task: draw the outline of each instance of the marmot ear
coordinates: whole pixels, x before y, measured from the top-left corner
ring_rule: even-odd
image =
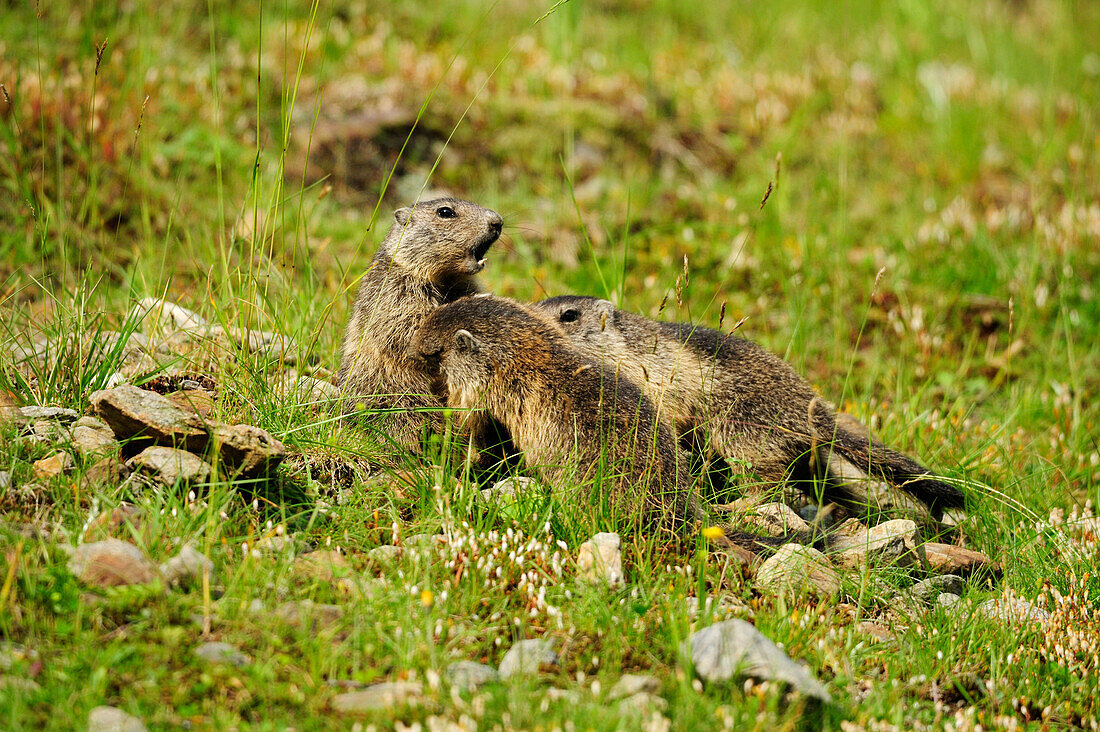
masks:
[[[613,321],[615,310],[614,304],[607,300],[596,300],[595,307],[600,324],[600,328],[601,332],[605,330],[608,323]]]
[[[455,332],[454,337],[456,348],[461,352],[468,352],[472,353],[477,351],[477,344],[470,332],[464,329],[460,329]]]
[[[394,211],[394,217],[397,223],[403,226],[407,223],[412,210],[410,207],[403,207]]]

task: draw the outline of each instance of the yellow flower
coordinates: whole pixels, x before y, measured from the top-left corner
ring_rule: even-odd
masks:
[[[703,529],[702,532],[703,537],[708,540],[715,540],[724,536],[724,529],[719,526],[710,526]]]
[[[420,601],[423,606],[427,608],[432,607],[434,600],[434,594],[429,590],[426,589],[421,591],[420,596]]]

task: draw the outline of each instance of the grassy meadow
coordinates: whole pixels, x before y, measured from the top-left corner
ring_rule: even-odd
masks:
[[[0,587],[0,729],[83,729],[91,708],[109,703],[142,718],[150,729],[388,729],[953,729],[1100,726],[1098,524],[1082,523],[1100,499],[1100,78],[1100,5],[1073,1],[701,3],[653,0],[232,3],[134,0],[124,3],[5,3],[0,28],[0,387],[15,403],[69,407],[81,412],[121,367],[122,353],[103,334],[143,330],[131,309],[141,297],[164,297],[228,327],[279,332],[293,339],[292,358],[271,359],[238,347],[194,348],[132,372],[139,385],[178,372],[208,376],[216,386],[215,419],[263,427],[286,444],[290,456],[270,485],[213,481],[199,497],[84,482],[84,466],[45,480],[31,466],[57,449],[0,421]],[[763,595],[719,557],[638,535],[624,541],[625,589],[585,587],[572,566],[579,544],[608,523],[602,512],[545,492],[490,511],[445,461],[406,461],[404,474],[369,468],[399,458],[381,434],[337,420],[273,386],[291,368],[321,377],[337,370],[339,341],[357,281],[400,206],[441,191],[497,209],[506,225],[481,277],[487,289],[525,302],[565,293],[594,294],[646,315],[732,329],[783,356],[838,407],[966,489],[971,497],[965,542],[1004,565],[1000,582],[970,581],[963,602],[1020,596],[1051,612],[1041,628],[937,609],[913,620],[890,617],[886,590],[912,581],[896,568],[871,570],[835,599]],[[689,598],[724,600],[825,683],[835,701],[816,709],[768,684],[699,685],[678,645],[713,617],[688,613]],[[141,586],[92,592],[68,573],[63,545],[77,544],[90,518],[126,499],[147,517],[130,538],[160,563],[188,540],[215,561],[217,589],[167,593]],[[446,665],[464,659],[497,665],[516,638],[553,637],[562,653],[554,671],[460,693],[439,680]],[[329,701],[349,684],[421,680],[425,691],[419,705],[362,717],[335,712]],[[286,532],[349,557],[335,578],[300,572],[290,555],[255,552],[256,540]],[[605,697],[623,672],[657,676],[666,708],[630,711]],[[323,627],[293,622],[270,609],[303,598],[342,606],[341,619]],[[253,659],[241,668],[197,660],[191,649],[208,638],[232,643]],[[391,543],[421,548],[381,568],[364,553]],[[889,625],[891,637],[879,642],[856,629],[864,619]],[[45,357],[16,362],[38,343]],[[445,545],[417,538],[444,530]]]

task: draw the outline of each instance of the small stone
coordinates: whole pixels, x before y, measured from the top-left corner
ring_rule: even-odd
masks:
[[[83,536],[85,542],[89,542],[123,533],[129,534],[131,528],[136,531],[142,527],[144,516],[142,510],[133,505],[125,502],[109,511],[102,512],[88,524]]]
[[[293,573],[301,579],[312,580],[324,583],[330,583],[339,577],[345,577],[351,573],[351,567],[344,555],[334,550],[319,550],[299,556],[293,564]]]
[[[840,525],[832,536],[830,549],[834,552],[833,557],[838,565],[851,569],[861,569],[870,565],[883,566],[911,566],[919,561],[916,552],[918,527],[914,521],[907,519],[896,519],[868,528],[856,519],[851,519]]]
[[[484,685],[498,681],[500,676],[497,670],[488,665],[470,661],[458,661],[449,665],[444,674],[451,685],[467,691],[475,691]]]
[[[856,626],[856,631],[862,635],[867,636],[876,641],[883,642],[893,640],[896,636],[883,624],[870,621],[861,621]]]
[[[10,471],[0,471],[0,490],[6,490],[10,488],[12,484],[12,479]]]
[[[205,449],[209,438],[203,421],[198,415],[180,408],[162,395],[130,385],[124,385],[115,388],[93,392],[88,399],[96,412],[111,428],[118,439],[127,439],[137,436],[149,437],[161,445],[178,446],[200,452]]]
[[[143,732],[147,729],[142,720],[117,708],[108,706],[97,706],[89,714],[87,732]]]
[[[605,583],[613,588],[623,585],[623,573],[619,534],[611,532],[602,532],[594,535],[590,540],[583,543],[579,548],[577,562],[579,576],[585,580]]]
[[[72,443],[78,453],[86,459],[115,452],[119,449],[119,444],[109,426],[104,422],[94,417],[84,416],[77,420],[72,431]]]
[[[293,553],[297,548],[298,541],[293,535],[283,534],[277,534],[263,537],[256,541],[255,545],[255,549],[263,553],[272,554]]]
[[[329,704],[334,711],[342,713],[363,713],[392,710],[397,707],[415,705],[421,700],[422,686],[419,682],[406,681],[377,683],[365,689],[337,694]]]
[[[189,544],[185,544],[177,556],[160,565],[160,571],[165,580],[170,586],[177,587],[195,586],[201,583],[205,571],[211,583],[213,582],[214,564],[210,559]]]
[[[806,669],[792,660],[769,639],[748,622],[738,619],[731,619],[710,626],[693,634],[682,644],[681,651],[686,655],[690,654],[696,673],[705,681],[720,682],[742,677],[785,682],[802,694],[828,702],[831,698],[824,686]]]
[[[69,570],[80,580],[89,585],[105,587],[146,583],[153,582],[158,576],[156,567],[142,552],[139,548],[125,541],[110,538],[101,541],[78,545],[73,552],[68,563]]]
[[[284,445],[264,430],[255,426],[254,425],[215,426],[211,435],[215,449],[224,463],[243,475],[253,477],[269,473],[282,461],[286,453]]]
[[[150,477],[163,486],[172,487],[178,484],[189,486],[208,482],[211,476],[211,466],[193,453],[175,448],[154,446],[147,448],[126,463],[127,467]]]
[[[284,602],[273,611],[275,615],[291,626],[307,628],[312,632],[331,627],[339,622],[344,617],[344,610],[338,605],[322,603],[316,603],[310,600]]]
[[[741,515],[740,519],[743,523],[767,536],[778,537],[792,537],[801,540],[810,535],[811,530],[809,525],[789,507],[782,503],[770,502],[756,505]]]
[[[936,599],[936,605],[943,608],[948,608],[952,607],[961,601],[961,596],[957,594],[945,592],[938,595]]]
[[[537,673],[544,666],[552,666],[556,665],[558,657],[551,640],[539,639],[519,640],[510,648],[501,661],[499,668],[500,678],[505,679],[518,675],[529,675]]]
[[[931,603],[942,593],[949,593],[957,596],[963,593],[965,585],[964,580],[957,575],[947,574],[931,577],[916,583],[910,589],[910,594],[922,602]]]
[[[75,422],[81,416],[75,410],[67,408],[31,405],[18,408],[17,422],[31,424],[40,420],[46,420],[68,424]]]
[[[667,706],[666,700],[656,694],[648,692],[639,692],[622,699],[618,705],[620,713],[627,714],[633,714],[644,713],[653,710],[663,711]]]
[[[81,478],[81,484],[85,487],[91,487],[117,484],[124,476],[129,474],[129,470],[119,457],[112,454],[101,458],[86,468]]]
[[[161,323],[169,322],[176,328],[184,330],[197,330],[207,325],[207,321],[195,312],[176,304],[160,298],[146,297],[139,301],[131,311],[128,317],[129,321],[140,321],[142,329],[148,332],[157,329]]]
[[[536,479],[524,476],[513,476],[497,482],[490,488],[482,490],[480,494],[484,500],[489,501],[512,498],[518,495],[526,495],[536,490],[539,484]]]
[[[646,675],[624,674],[608,692],[608,698],[613,700],[633,696],[640,693],[656,694],[660,691],[661,685],[658,679],[652,676]]]
[[[37,461],[33,465],[35,475],[38,479],[45,480],[49,480],[58,476],[72,469],[75,463],[72,455],[64,451],[59,451],[48,457]]]
[[[811,547],[795,544],[785,544],[775,554],[760,565],[756,572],[755,581],[759,587],[775,594],[796,595],[805,592],[818,595],[828,596],[836,594],[840,588],[840,576],[822,553]]]
[[[709,614],[715,620],[723,620],[734,615],[745,617],[753,617],[753,610],[738,598],[731,594],[727,593],[717,597],[709,595],[704,598],[702,605],[702,611]],[[692,619],[698,618],[701,612],[699,597],[687,597],[685,601],[687,616]]]
[[[401,554],[401,549],[393,545],[382,545],[372,549],[366,553],[367,559],[374,564],[385,567],[392,564],[398,560]]]
[[[953,574],[965,578],[974,575],[988,577],[995,580],[1000,578],[1003,571],[1000,565],[982,553],[972,550],[947,544],[928,542],[923,545],[921,549],[927,561],[929,571],[936,574]]]
[[[1045,610],[1022,598],[1014,597],[1007,598],[992,598],[978,605],[974,610],[975,614],[983,616],[992,620],[996,620],[1013,625],[1022,625],[1027,622],[1039,625],[1046,625],[1050,619],[1050,613]]]
[[[238,650],[235,646],[224,642],[206,642],[195,649],[194,654],[204,660],[214,663],[225,663],[237,667],[242,667],[251,662],[251,658]]]
[[[0,675],[0,691],[5,691],[18,692],[22,694],[28,694],[35,693],[41,690],[41,686],[33,680],[20,677]]]

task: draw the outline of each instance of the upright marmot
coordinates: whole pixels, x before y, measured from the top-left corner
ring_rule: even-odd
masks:
[[[580,353],[603,362],[637,383],[685,434],[700,427],[708,434],[710,447],[727,460],[735,471],[749,469],[768,482],[779,482],[793,475],[825,474],[832,478],[847,477],[836,455],[868,475],[881,478],[936,510],[964,505],[964,496],[958,489],[934,477],[926,467],[870,438],[860,437],[836,421],[834,410],[815,395],[811,387],[785,361],[749,341],[690,324],[660,322],[615,309],[612,303],[592,297],[564,296],[547,299],[534,306],[559,323]],[[835,486],[834,500],[845,502],[844,488]]]
[[[680,460],[677,442],[669,426],[659,418],[650,400],[632,383],[606,367],[577,353],[559,327],[514,301],[492,296],[468,297],[435,309],[424,321],[409,350],[436,376],[436,387],[452,408],[486,411],[505,426],[530,467],[556,487],[600,485],[600,491],[588,495],[584,505],[598,505],[600,500],[617,505],[617,516],[633,516],[640,525],[682,530],[689,517],[695,517],[688,476]]]
[[[401,444],[415,446],[425,425],[438,423],[439,400],[432,396],[430,379],[407,357],[408,345],[423,319],[439,306],[480,291],[475,275],[484,268],[486,253],[501,234],[503,221],[500,214],[467,201],[444,198],[420,203],[394,211],[395,221],[362,279],[343,340],[339,382],[350,403],[369,409],[394,410],[386,418],[384,431]]]

